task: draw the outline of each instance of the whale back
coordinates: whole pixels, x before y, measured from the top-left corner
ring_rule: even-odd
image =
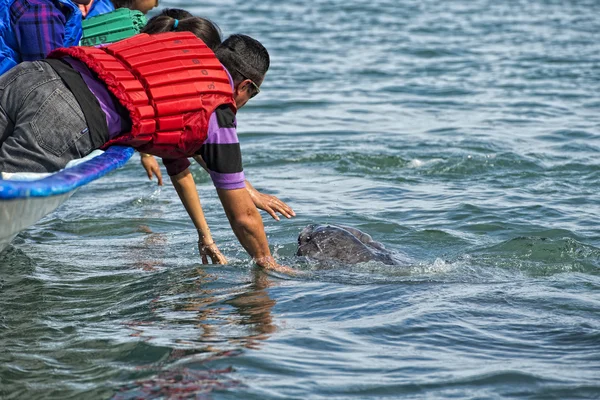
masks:
[[[379,243],[372,240],[371,236],[355,228],[343,226],[329,225],[308,225],[300,234],[298,238],[298,248],[297,255],[323,261],[338,261],[352,264],[373,261],[377,261],[394,266],[395,262],[388,251]]]

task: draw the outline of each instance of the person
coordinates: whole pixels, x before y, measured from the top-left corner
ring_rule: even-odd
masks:
[[[0,0],[0,75],[4,73],[22,61],[31,61],[43,59],[53,50],[59,47],[73,46],[78,44],[82,34],[81,25],[82,16],[78,6],[88,4],[91,0]]]
[[[141,32],[151,34],[180,30],[183,31],[190,31],[195,21],[192,14],[183,9],[163,9],[160,14],[150,19]],[[256,207],[266,212],[274,219],[278,221],[280,220],[278,213],[289,219],[295,216],[294,210],[287,204],[275,196],[263,193],[255,189],[249,181],[245,180],[245,186],[249,193]],[[217,47],[221,44],[221,37],[217,26],[214,30],[210,25],[203,24],[197,26],[194,32],[198,37],[202,38],[207,45],[211,50],[216,51]],[[158,185],[162,186],[163,183],[160,168],[156,160],[151,154],[141,153],[140,160],[150,181],[156,175]],[[205,164],[200,155],[195,155],[194,159],[208,172]]]
[[[86,5],[80,5],[80,10],[85,19],[108,13],[120,8],[128,8],[132,10],[136,10],[146,14],[154,8],[158,6],[158,0],[92,0]]]
[[[169,32],[192,32],[198,37],[214,52],[222,41],[221,32],[218,26],[213,22],[201,17],[196,17],[184,10],[180,9],[170,9],[168,8],[163,10],[157,15],[151,18],[145,26],[141,29],[140,33],[155,34]]]
[[[267,50],[256,40],[244,35],[233,35],[222,43],[214,53],[199,39],[190,32],[170,32],[153,35],[141,34],[104,47],[73,47],[54,50],[48,60],[22,63],[0,78],[0,171],[45,172],[59,170],[71,159],[83,157],[95,149],[115,144],[132,146],[142,152],[162,157],[173,184],[198,231],[203,230],[196,224],[204,219],[193,178],[189,170],[189,157],[199,154],[206,163],[229,222],[238,240],[260,267],[290,272],[289,268],[279,265],[271,255],[262,220],[246,188],[236,127],[235,113],[259,92],[270,62]],[[200,237],[214,263],[213,241]]]
[[[159,14],[154,16],[149,20],[154,22],[163,18],[161,17],[169,17],[175,20],[182,20],[186,18],[194,17],[194,15],[186,10],[175,8],[163,8]],[[157,31],[158,32],[144,32],[147,33],[161,33]],[[167,30],[163,30],[163,32],[165,31]],[[156,29],[151,29],[154,30]]]
[[[199,17],[195,17],[190,13],[181,9],[167,9],[162,10],[157,16],[150,19],[141,30],[144,33],[153,34],[174,31],[187,31],[192,32],[204,42],[213,52],[221,42],[221,33],[218,27],[210,21]],[[295,216],[293,209],[277,197],[259,192],[246,180],[245,185],[256,207],[269,213],[274,219],[278,220],[277,211],[288,218]],[[105,32],[107,28],[113,30],[115,17],[110,17],[113,23],[109,24],[103,33],[101,27],[106,24],[94,22],[94,27],[100,27],[100,30],[94,29],[95,36],[87,36],[85,25],[97,19],[101,19],[116,13],[123,13],[124,9],[120,9],[116,11],[84,21],[84,38],[81,43],[89,41],[99,44],[95,39],[104,39],[116,36]],[[140,160],[150,180],[153,174],[157,176],[158,184],[162,186],[162,178],[159,165],[151,154],[140,153]],[[195,223],[204,229],[199,232],[200,236],[211,239],[209,228],[204,219]],[[226,263],[226,259],[215,246],[213,252],[219,263]],[[206,259],[207,253],[205,246],[199,242],[200,253],[203,259]],[[131,13],[140,13],[137,11],[126,10]],[[131,21],[131,19],[125,15],[125,20]],[[117,31],[117,35],[126,31]],[[201,159],[197,155],[195,159]]]

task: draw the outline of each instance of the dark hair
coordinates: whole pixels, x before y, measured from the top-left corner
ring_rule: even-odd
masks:
[[[176,19],[180,20],[185,18],[194,17],[192,16],[194,15],[187,11],[182,9],[172,8],[165,8],[156,16],[167,16]]]
[[[146,25],[141,31],[141,33],[154,34],[173,31],[180,32],[189,31],[202,40],[213,52],[221,42],[221,32],[217,25],[209,20],[199,17],[185,17],[181,19],[172,17],[165,14],[156,16],[150,19]],[[182,12],[189,14],[185,10],[170,10],[176,13]],[[178,21],[176,26],[176,21]]]
[[[234,34],[229,37],[218,46],[215,52],[216,56],[229,72],[236,84],[241,81],[247,78],[259,84],[262,82],[270,64],[270,58],[267,50],[260,42],[248,36],[239,34]]]

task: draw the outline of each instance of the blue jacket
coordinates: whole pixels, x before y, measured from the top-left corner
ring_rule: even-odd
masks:
[[[115,10],[115,8],[111,0],[93,0],[92,6],[84,19],[88,19],[102,14],[108,13]]]
[[[0,0],[0,75],[22,61],[13,24],[10,17],[10,10],[11,6],[15,0]],[[59,3],[66,8],[67,12],[66,16],[65,33],[63,46],[65,47],[78,45],[80,39],[82,34],[81,21],[82,20],[81,13],[77,5],[70,0],[47,0],[55,3]]]

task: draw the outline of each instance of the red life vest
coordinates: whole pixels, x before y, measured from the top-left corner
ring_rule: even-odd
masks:
[[[104,47],[72,47],[55,49],[48,57],[55,58],[70,56],[84,62],[106,85],[108,89],[129,112],[132,124],[131,132],[123,134],[107,142],[103,148],[116,144],[134,147],[140,151],[166,158],[190,157],[196,153],[207,138],[209,117],[218,106],[227,104],[236,112],[232,89],[227,72],[211,50],[198,38],[190,32],[170,32],[154,35],[140,34]]]

